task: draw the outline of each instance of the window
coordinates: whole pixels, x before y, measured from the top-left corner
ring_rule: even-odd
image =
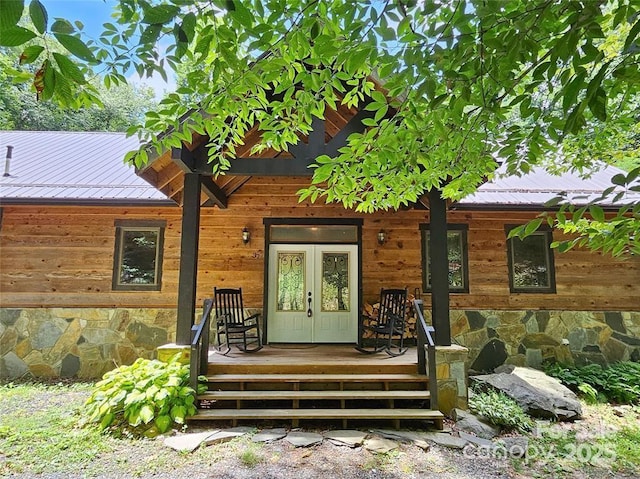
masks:
[[[447,244],[449,268],[448,274],[449,288],[450,292],[456,292],[469,293],[468,266],[467,239],[467,233],[468,225],[464,224],[447,224]],[[431,291],[430,239],[430,225],[424,223],[421,227],[422,237],[423,291],[427,292]]]
[[[161,290],[162,255],[164,230],[166,223],[162,221],[116,221],[116,234],[114,260],[113,282],[112,289],[117,290]]]
[[[550,246],[552,239],[551,231],[540,230],[522,239],[514,237],[507,240],[509,274],[510,288],[511,292],[527,292],[556,293],[553,255]],[[506,228],[507,234],[514,226]]]

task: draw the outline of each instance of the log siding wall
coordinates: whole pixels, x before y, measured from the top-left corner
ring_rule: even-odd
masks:
[[[177,301],[181,216],[179,207],[4,206],[0,236],[0,308],[42,307],[175,308]],[[363,217],[363,299],[373,302],[381,287],[408,286],[411,292],[421,287],[421,238],[418,224],[429,222],[428,210],[411,210],[363,215],[344,210],[340,205],[298,203],[295,193],[307,184],[307,178],[254,177],[229,198],[229,209],[203,208],[201,218],[198,275],[198,302],[211,295],[214,286],[243,286],[246,306],[261,308],[263,299],[264,237],[263,217],[319,218]],[[469,293],[451,293],[451,309],[614,311],[640,311],[640,257],[620,262],[602,254],[581,250],[555,255],[556,294],[509,293],[505,224],[520,224],[534,217],[536,213],[495,211],[449,211],[448,222],[468,224]],[[115,225],[118,220],[166,220],[161,291],[112,291],[112,284]],[[245,246],[240,233],[245,225],[251,231],[251,242]],[[387,242],[381,246],[377,244],[377,233],[382,227],[387,233]],[[429,294],[424,294],[425,303],[429,304]]]

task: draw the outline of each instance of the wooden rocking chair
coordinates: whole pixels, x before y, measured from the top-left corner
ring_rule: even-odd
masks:
[[[377,320],[369,325],[364,326],[364,330],[373,332],[374,344],[372,348],[367,348],[360,346],[356,347],[357,350],[366,354],[371,354],[384,351],[391,356],[399,356],[405,353],[408,348],[404,346],[405,323],[407,291],[406,289],[381,289],[378,317]]]
[[[235,289],[220,289],[214,288],[214,304],[216,321],[217,347],[218,351],[225,355],[230,353],[232,343],[243,352],[255,352],[263,348],[260,332],[259,322],[260,312],[245,318],[243,305],[241,288]]]

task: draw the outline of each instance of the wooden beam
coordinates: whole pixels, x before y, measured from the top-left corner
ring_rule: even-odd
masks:
[[[195,312],[198,254],[200,214],[201,176],[194,173],[186,173],[184,177],[184,193],[182,211],[181,247],[178,292],[176,343],[180,345],[189,345],[191,340],[191,329],[195,319]]]
[[[447,246],[447,213],[446,202],[441,196],[441,191],[432,188],[429,192],[430,214],[430,257],[432,297],[432,320],[435,331],[435,345],[440,346],[451,346],[451,331],[449,309],[449,287],[448,274],[449,270]]]
[[[353,117],[349,121],[333,138],[326,146],[324,153],[331,157],[334,157],[338,155],[338,150],[347,145],[348,136],[354,133],[361,133],[365,131],[366,127],[362,122],[365,118],[372,118],[376,113],[362,109]]]
[[[220,208],[222,209],[226,209],[228,204],[228,197],[214,181],[211,177],[207,176],[202,176],[201,181],[202,189],[212,202]]]
[[[227,209],[228,200],[227,196],[217,185],[210,176],[204,176],[200,178],[202,190],[208,197],[212,203],[223,209]],[[187,174],[193,172],[196,162],[196,158],[194,153],[183,147],[184,148],[172,148],[172,158],[175,164]]]

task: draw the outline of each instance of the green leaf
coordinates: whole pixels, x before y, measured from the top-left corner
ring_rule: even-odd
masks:
[[[179,6],[163,4],[144,8],[142,23],[151,24],[164,24],[170,22],[179,13],[180,9]]]
[[[623,174],[616,174],[611,178],[611,182],[616,185],[623,186],[625,186],[627,181],[626,180],[626,176]]]
[[[40,45],[33,45],[26,48],[20,56],[19,61],[20,64],[28,64],[33,63],[44,50],[44,47]]]
[[[190,12],[184,16],[181,27],[187,38],[189,43],[192,41],[195,35],[196,21],[196,15],[192,12]]]
[[[24,0],[2,0],[0,7],[0,29],[2,32],[1,38],[5,35],[5,30],[7,30],[17,26],[20,19],[21,19],[24,9]]]
[[[64,76],[77,83],[82,84],[86,83],[85,76],[75,63],[67,57],[59,53],[53,53],[53,56],[61,72]]]
[[[228,9],[232,17],[236,18],[240,24],[247,28],[251,28],[253,24],[254,18],[251,12],[244,6],[242,1],[233,0],[235,1],[227,1],[228,8],[232,4],[232,7]]]
[[[604,212],[602,208],[596,205],[591,205],[589,208],[590,213],[593,219],[600,222],[604,222],[605,221],[605,217]]]
[[[161,415],[156,418],[154,422],[156,426],[161,433],[168,431],[171,425],[172,421],[170,416],[168,415]]]
[[[57,18],[51,27],[51,31],[55,34],[55,33],[70,34],[75,32],[75,29],[71,23],[65,19]]]
[[[148,424],[154,417],[154,409],[150,405],[146,404],[140,409],[140,417],[142,421],[146,424]]]
[[[625,41],[624,48],[625,51],[629,50],[636,38],[640,32],[640,19],[639,17],[634,25],[630,30],[628,35]]]
[[[186,416],[186,407],[182,405],[174,405],[171,409],[170,414],[171,418],[177,423],[179,424],[183,424]]]
[[[601,87],[598,87],[593,95],[589,101],[588,106],[590,110],[597,119],[601,121],[606,121],[607,117],[606,107],[607,97],[605,90]]]
[[[0,35],[0,46],[5,46],[9,47],[21,45],[31,40],[36,37],[36,34],[32,31],[22,27],[15,26],[2,31]]]
[[[40,34],[45,33],[47,27],[48,19],[48,15],[46,10],[39,0],[31,0],[29,7],[29,11],[31,19],[33,24]],[[4,7],[4,1],[3,3],[3,9]]]
[[[58,33],[54,33],[55,38],[71,53],[82,60],[89,62],[96,62],[95,58],[92,51],[88,48],[84,42],[78,38],[74,36],[65,34]]]
[[[531,234],[537,230],[540,226],[543,220],[542,218],[536,218],[528,223],[525,227],[524,231],[524,235],[527,236]]]
[[[100,428],[105,429],[110,426],[113,422],[114,418],[114,414],[113,413],[109,413],[104,416],[103,417],[100,423]]]

